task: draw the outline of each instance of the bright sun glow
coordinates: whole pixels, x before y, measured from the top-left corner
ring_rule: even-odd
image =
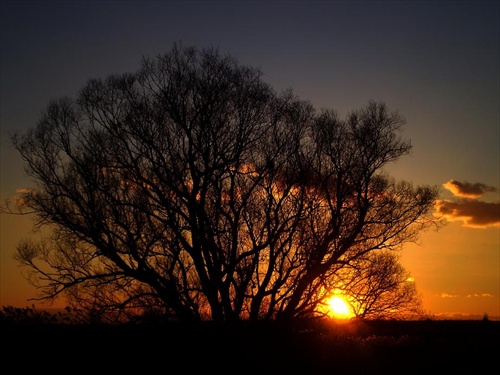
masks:
[[[353,317],[354,315],[351,308],[347,302],[340,296],[336,295],[329,299],[328,304],[331,314],[333,318],[342,319],[348,319]]]

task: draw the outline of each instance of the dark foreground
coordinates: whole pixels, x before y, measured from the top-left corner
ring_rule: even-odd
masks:
[[[229,374],[448,374],[474,374],[493,373],[500,369],[500,321],[438,321],[430,320],[413,322],[393,321],[337,323],[331,321],[297,322],[293,324],[280,324],[269,322],[218,325],[210,323],[189,326],[172,324],[110,326],[106,325],[49,325],[3,324],[0,333],[3,348],[1,352],[2,368],[18,372],[65,374],[79,373],[92,374],[185,374],[204,373]]]

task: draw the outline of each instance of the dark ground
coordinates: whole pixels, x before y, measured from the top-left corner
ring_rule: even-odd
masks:
[[[500,369],[500,321],[450,321],[430,320],[426,321],[389,321],[336,323],[331,321],[296,322],[292,325],[269,322],[228,324],[220,325],[209,323],[188,326],[176,324],[126,325],[117,326],[103,325],[1,324],[0,331],[2,344],[1,359],[3,369],[9,368],[21,373],[83,374],[171,374],[175,373],[260,374],[468,374],[494,373]]]

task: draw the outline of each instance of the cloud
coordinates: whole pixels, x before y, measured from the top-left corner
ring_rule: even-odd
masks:
[[[493,296],[492,294],[488,293],[471,293],[473,294],[469,294],[465,295],[465,298],[492,298]],[[451,294],[443,292],[440,295],[441,298],[459,298],[463,296],[456,294]]]
[[[493,296],[492,294],[488,293],[473,293],[475,294],[470,294],[466,295],[466,298],[492,298]]]
[[[485,202],[476,199],[486,193],[496,192],[498,188],[482,183],[476,183],[462,182],[452,179],[443,184],[443,187],[450,191],[456,197],[461,198],[457,200],[438,200],[436,203],[436,214],[441,215],[450,222],[455,221],[462,221],[464,227],[479,228],[486,228],[492,226],[500,226],[500,202]]]
[[[464,221],[464,227],[480,228],[484,228],[492,226],[500,226],[500,202],[492,203],[468,199],[462,199],[457,201],[439,200],[436,203],[436,209],[437,213],[442,215],[449,221]]]
[[[18,213],[18,209],[23,209],[27,207],[25,197],[36,194],[36,190],[27,188],[16,188],[16,194],[11,196],[7,198],[4,205],[0,206],[0,213],[9,213],[11,214],[15,212]],[[16,206],[13,209],[12,205]]]
[[[461,296],[458,295],[453,295],[446,293],[441,293],[440,297],[443,298],[456,298]]]
[[[23,194],[34,194],[36,191],[34,189],[26,188],[18,188],[17,190],[16,188],[16,193]]]
[[[491,192],[495,192],[498,190],[494,187],[482,183],[478,183],[460,182],[452,179],[443,184],[443,187],[450,191],[454,195],[459,197],[475,199],[486,193]]]

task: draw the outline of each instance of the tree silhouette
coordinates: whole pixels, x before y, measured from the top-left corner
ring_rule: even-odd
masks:
[[[420,295],[417,290],[416,285],[410,275],[399,262],[399,257],[395,252],[382,251],[368,253],[352,262],[347,266],[338,269],[330,279],[328,289],[334,289],[346,298],[355,316],[364,319],[420,319],[425,316]]]
[[[285,319],[313,315],[331,290],[327,288],[343,269],[380,250],[397,250],[406,242],[416,240],[420,232],[439,222],[431,214],[439,190],[428,186],[414,187],[406,182],[397,182],[385,174],[382,167],[409,153],[412,145],[398,136],[404,121],[397,112],[389,112],[385,104],[372,102],[341,120],[333,110],[315,110],[311,104],[296,97],[290,89],[278,94],[265,82],[259,69],[239,65],[235,59],[212,48],[202,50],[174,45],[170,52],[152,59],[144,58],[139,72],[90,80],[74,99],[63,98],[50,103],[35,128],[10,138],[26,163],[27,172],[36,184],[19,198],[20,210],[36,215],[37,225],[51,230],[39,244],[29,240],[19,244],[16,257],[30,272],[31,280],[41,291],[40,299],[52,299],[63,293],[69,302],[121,319],[147,314],[185,321],[208,319],[221,322],[242,319]]]

